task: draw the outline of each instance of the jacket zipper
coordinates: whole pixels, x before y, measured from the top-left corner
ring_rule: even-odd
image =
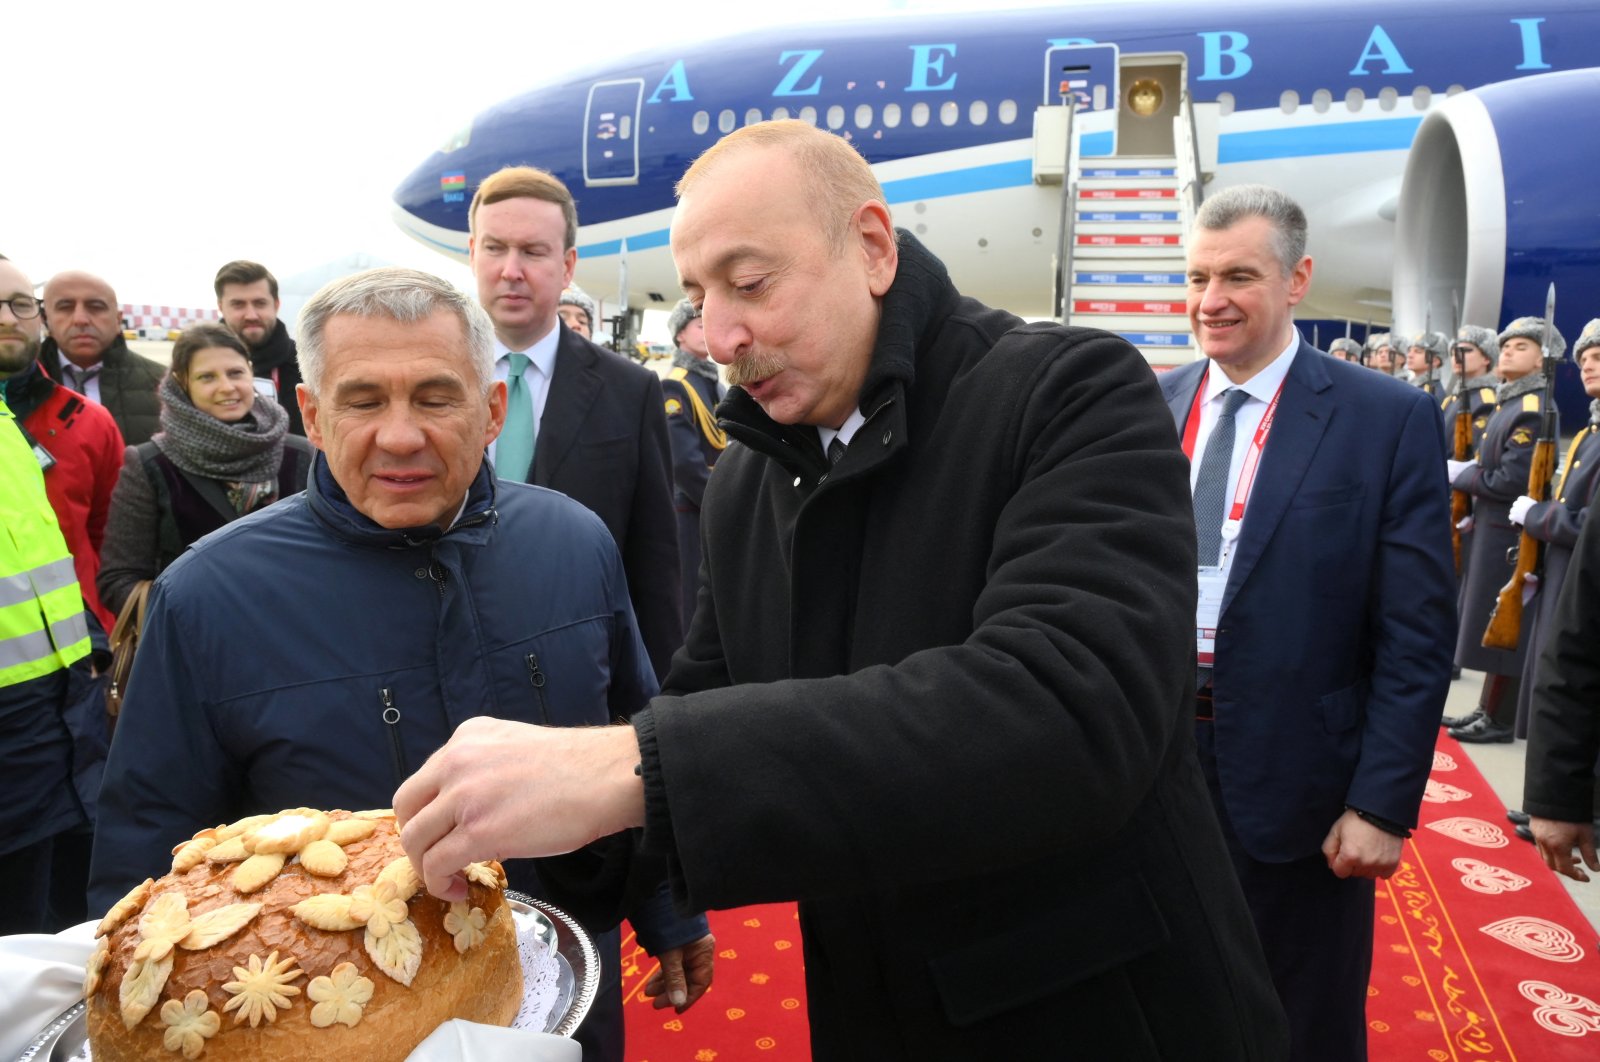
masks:
[[[445,596],[447,570],[437,559],[431,559],[428,571],[435,584],[441,599]]]
[[[544,689],[546,677],[540,668],[537,655],[529,652],[524,659],[528,668],[530,683],[536,693],[542,722],[546,725],[550,723],[546,698]]]
[[[404,783],[408,776],[399,727],[401,712],[395,707],[392,692],[389,688],[381,688],[380,697],[383,708],[381,717],[388,731],[392,763],[398,785]]]

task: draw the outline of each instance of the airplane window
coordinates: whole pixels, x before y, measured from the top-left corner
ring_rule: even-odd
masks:
[[[891,103],[884,106],[883,113],[883,123],[888,128],[895,128],[900,124],[901,118],[901,109],[899,104]]]
[[[815,108],[809,105],[801,108],[798,116],[800,120],[804,121],[813,126],[817,125],[817,113]]]
[[[773,121],[787,119],[791,116],[787,107],[780,107],[774,109],[772,116]]]
[[[940,122],[946,126],[953,126],[959,119],[961,109],[955,101],[945,101],[940,107]]]
[[[731,132],[735,128],[736,117],[734,113],[731,109],[724,109],[719,113],[718,120],[718,127],[720,132],[725,133]]]
[[[1015,123],[1017,115],[1017,105],[1014,100],[1006,99],[1000,102],[998,109],[998,118],[1001,124],[1008,125]]]
[[[1325,113],[1330,109],[1332,97],[1330,91],[1326,89],[1318,89],[1313,93],[1312,102],[1313,108],[1316,113]]]
[[[1235,106],[1235,96],[1230,92],[1222,92],[1217,95],[1216,100],[1219,116],[1227,116],[1233,113]]]
[[[762,113],[759,108],[751,108],[746,111],[744,118],[744,123],[746,126],[755,124],[761,122],[763,118]]]
[[[859,104],[855,110],[854,120],[855,126],[859,129],[867,129],[872,125],[873,115],[873,111],[871,105],[865,104]]]
[[[1451,97],[1459,94],[1464,91],[1464,86],[1457,84],[1451,84],[1446,91],[1446,96]]]
[[[930,113],[928,104],[924,102],[918,102],[913,105],[911,113],[912,124],[917,127],[923,127],[927,125]]]
[[[1294,90],[1285,90],[1280,97],[1280,108],[1284,114],[1292,114],[1298,109],[1299,103],[1299,94]]]
[[[1346,109],[1353,113],[1358,113],[1363,107],[1365,100],[1365,94],[1363,90],[1357,87],[1347,91],[1345,98]]]
[[[1380,92],[1379,97],[1379,104],[1381,109],[1385,111],[1393,111],[1397,104],[1398,93],[1396,89],[1391,86],[1383,88]]]
[[[710,120],[708,112],[704,110],[700,110],[695,113],[692,120],[692,127],[695,134],[702,135],[706,133],[709,129]]]
[[[988,104],[984,101],[980,100],[971,102],[969,109],[969,120],[972,125],[979,126],[986,124],[988,117]]]
[[[832,130],[836,130],[842,127],[844,123],[844,111],[842,106],[838,105],[831,105],[826,112],[826,123],[828,128]]]
[[[1431,101],[1431,90],[1426,86],[1416,86],[1412,93],[1412,102],[1414,110],[1426,110]]]

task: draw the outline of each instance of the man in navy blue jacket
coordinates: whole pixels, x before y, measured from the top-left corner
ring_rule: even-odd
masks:
[[[309,440],[320,449],[308,489],[200,541],[158,579],[105,777],[90,902],[103,911],[142,878],[165,872],[170,846],[210,824],[297,806],[357,809],[388,806],[394,791],[467,718],[484,715],[573,728],[627,718],[658,689],[636,625],[618,550],[599,518],[561,494],[524,484],[496,481],[483,453],[505,420],[506,385],[493,379],[492,324],[477,304],[436,278],[410,270],[384,269],[359,274],[324,288],[300,314],[300,398]],[[634,859],[632,838],[624,832],[556,860],[511,861],[510,884],[566,907],[596,932],[606,967],[599,999],[579,1034],[588,1060],[622,1058],[617,922],[626,913],[663,967],[661,994],[683,1010],[709,985],[714,950],[703,917],[678,918],[662,885],[664,870]]]
[[[1392,875],[1419,809],[1450,674],[1455,615],[1444,441],[1437,405],[1415,388],[1325,356],[1299,338],[1291,314],[1311,284],[1304,213],[1291,199],[1263,185],[1226,189],[1204,203],[1188,245],[1188,310],[1205,359],[1163,375],[1160,382],[1191,462],[1199,556],[1197,743],[1218,814],[1292,1028],[1293,1058],[1350,1062],[1366,1057],[1364,1006],[1371,961],[1374,878]]]

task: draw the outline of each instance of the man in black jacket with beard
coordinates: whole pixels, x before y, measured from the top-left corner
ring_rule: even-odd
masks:
[[[224,323],[245,341],[250,350],[253,370],[257,379],[270,380],[278,401],[289,414],[289,432],[302,436],[306,433],[296,397],[296,385],[301,382],[296,345],[277,315],[281,303],[277,280],[262,264],[246,260],[236,260],[221,267],[215,277],[214,288]]]
[[[1131,345],[1107,332],[1025,322],[959,295],[941,263],[907,232],[896,233],[876,177],[848,142],[799,121],[752,124],[718,142],[682,178],[670,241],[683,288],[703,314],[709,349],[735,386],[718,411],[731,440],[704,495],[705,580],[690,632],[657,698],[628,725],[563,731],[485,719],[467,723],[395,796],[407,851],[437,895],[460,892],[452,875],[482,853],[564,852],[598,836],[642,825],[646,847],[669,855],[678,903],[720,908],[788,898],[800,901],[813,1055],[817,1059],[1283,1059],[1286,1027],[1199,771],[1193,738],[1195,541],[1185,462],[1153,374]]]

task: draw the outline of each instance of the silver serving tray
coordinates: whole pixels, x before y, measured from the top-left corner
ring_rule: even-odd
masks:
[[[570,1038],[589,1011],[597,994],[601,963],[590,935],[571,916],[553,905],[513,890],[505,892],[519,930],[532,926],[535,935],[553,949],[559,966],[557,999],[546,1019],[544,1033]],[[80,1001],[62,1013],[40,1032],[18,1058],[18,1062],[64,1062],[85,1050],[87,1035],[86,1002]]]

